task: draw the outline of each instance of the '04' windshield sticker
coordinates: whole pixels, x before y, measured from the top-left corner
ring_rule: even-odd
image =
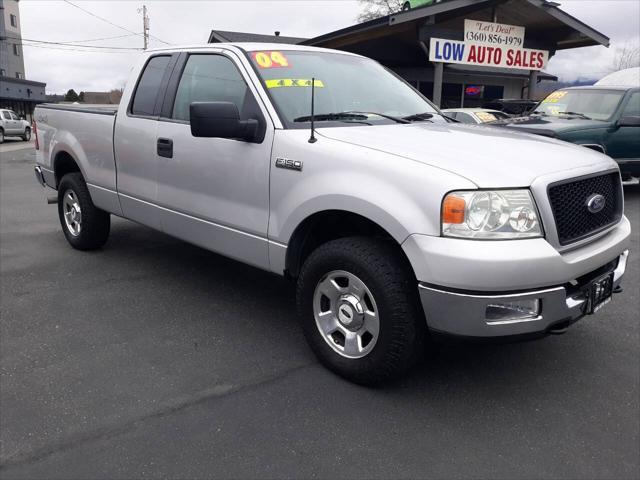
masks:
[[[252,56],[257,65],[262,69],[281,68],[287,68],[291,66],[288,59],[282,52],[276,51],[261,51],[259,52],[253,52]]]

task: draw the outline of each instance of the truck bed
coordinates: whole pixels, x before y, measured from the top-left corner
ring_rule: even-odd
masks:
[[[35,115],[39,144],[39,149],[36,153],[36,162],[41,166],[45,182],[50,186],[56,189],[55,167],[57,161],[64,161],[64,156],[73,152],[73,159],[80,168],[96,205],[105,209],[117,209],[116,184],[116,169],[113,144],[113,135],[118,105],[43,104],[36,107]]]
[[[93,105],[87,104],[49,104],[45,103],[37,106],[40,109],[63,110],[77,112],[105,115],[115,115],[118,109],[118,105],[108,104],[97,104]]]

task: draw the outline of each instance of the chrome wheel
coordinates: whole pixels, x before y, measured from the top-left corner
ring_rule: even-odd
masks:
[[[63,212],[65,224],[69,232],[74,236],[80,236],[82,216],[80,205],[78,198],[75,192],[69,189],[65,193],[63,197]]]
[[[28,142],[31,138],[31,132],[28,128],[25,132],[24,136],[24,140]]]
[[[354,275],[345,271],[332,271],[322,278],[315,290],[313,302],[314,315],[317,327],[325,342],[335,351],[343,357],[354,359],[363,357],[370,353],[377,341],[380,329],[379,312],[373,296],[364,282]]]

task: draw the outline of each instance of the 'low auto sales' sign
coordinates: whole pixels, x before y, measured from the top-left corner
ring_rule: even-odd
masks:
[[[429,57],[431,62],[438,62],[508,68],[532,70],[542,70],[546,66],[549,56],[549,51],[499,46],[492,46],[451,40],[431,38]]]
[[[471,20],[465,20],[465,42],[443,39],[431,38],[429,56],[431,62],[437,62],[532,70],[542,70],[547,64],[549,57],[548,51],[523,48],[525,29],[522,27]]]

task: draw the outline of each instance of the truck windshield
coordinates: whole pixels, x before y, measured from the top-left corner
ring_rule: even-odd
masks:
[[[308,51],[257,51],[249,53],[249,57],[283,122],[288,128],[307,128],[310,121],[312,79],[315,79],[315,109],[316,119],[323,126],[342,126],[349,123],[359,125],[392,124],[405,117],[415,117],[412,121],[446,122],[432,105],[408,85],[376,62],[362,57],[336,53]]]
[[[624,92],[615,90],[589,89],[577,89],[575,90],[559,90],[551,94],[547,97],[536,107],[535,112],[550,115],[563,115],[574,114],[591,119],[600,120],[608,120],[614,113],[624,96]]]

